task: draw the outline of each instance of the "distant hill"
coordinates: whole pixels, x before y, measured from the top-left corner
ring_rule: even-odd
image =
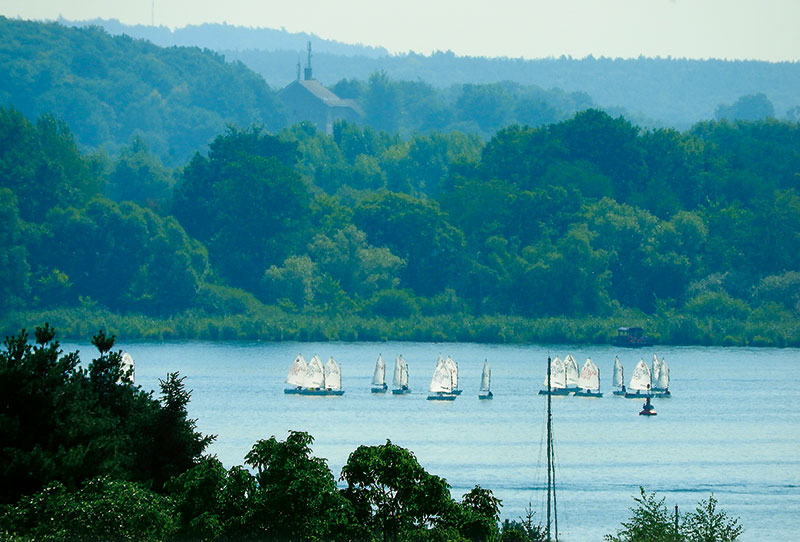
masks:
[[[241,126],[259,123],[272,130],[279,130],[286,123],[275,95],[262,78],[239,62],[226,62],[221,54],[195,47],[159,47],[149,42],[127,36],[112,36],[99,27],[72,28],[55,23],[42,23],[0,18],[0,73],[9,74],[0,78],[0,107],[14,106],[32,120],[47,113],[66,121],[81,146],[92,148],[103,147],[111,151],[129,143],[131,136],[138,133],[146,138],[152,151],[172,166],[185,164],[191,156],[232,123]]]
[[[784,62],[701,60],[661,58],[614,59],[589,57],[581,59],[566,57],[531,60],[504,58],[461,57],[450,53],[389,55],[384,49],[345,44],[302,33],[290,33],[284,30],[258,29],[216,24],[208,24],[170,31],[165,27],[125,26],[116,21],[91,21],[113,34],[122,33],[148,39],[160,45],[194,45],[213,49],[224,54],[228,60],[239,60],[263,76],[270,86],[281,89],[295,77],[297,60],[303,61],[306,42],[312,40],[315,76],[324,84],[331,86],[342,79],[366,80],[371,73],[382,70],[393,80],[423,81],[440,88],[469,83],[473,84],[511,81],[525,85],[535,85],[544,89],[560,88],[568,92],[582,91],[590,95],[598,106],[627,111],[633,118],[648,119],[654,124],[686,128],[698,121],[713,118],[716,106],[733,103],[742,96],[763,93],[773,103],[776,117],[786,119],[787,112],[800,105],[800,62]]]

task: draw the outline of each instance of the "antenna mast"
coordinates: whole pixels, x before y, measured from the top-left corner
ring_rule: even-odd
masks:
[[[557,542],[558,538],[556,497],[555,488],[555,478],[554,455],[552,428],[552,413],[551,409],[552,405],[551,396],[551,360],[548,355],[547,362],[547,465],[547,501],[546,538],[547,542],[554,540],[551,537],[551,498],[553,503],[552,510],[554,519],[555,537],[555,541]]]

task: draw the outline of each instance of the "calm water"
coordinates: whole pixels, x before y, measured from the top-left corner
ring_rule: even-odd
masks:
[[[136,384],[158,391],[158,379],[175,370],[186,376],[187,388],[193,390],[190,411],[202,432],[219,435],[211,449],[228,467],[239,464],[256,440],[274,435],[282,441],[290,430],[303,430],[315,436],[314,454],[325,458],[337,478],[349,454],[359,445],[391,442],[411,449],[428,472],[447,478],[457,499],[477,484],[492,490],[503,502],[502,517],[518,520],[529,504],[543,522],[546,474],[544,448],[545,398],[537,395],[545,373],[547,356],[572,354],[580,366],[589,355],[600,368],[603,398],[553,398],[553,413],[557,468],[559,531],[563,540],[600,541],[628,518],[640,485],[664,498],[670,510],[677,504],[684,513],[713,492],[722,509],[745,525],[741,541],[793,541],[800,530],[800,421],[794,401],[800,376],[800,350],[668,347],[635,351],[605,346],[512,346],[424,343],[137,343],[116,345],[130,352],[136,360]],[[642,401],[611,396],[610,377],[615,353],[621,357],[628,378],[640,356],[650,364],[654,351],[670,365],[672,399],[653,399],[659,416],[648,418],[638,416]],[[325,361],[332,354],[342,367],[344,397],[305,397],[283,394],[285,374],[298,352],[308,360],[316,353]],[[411,396],[370,394],[371,378],[377,354],[382,353],[390,375],[396,354],[402,354],[409,364]],[[462,396],[450,403],[426,401],[427,389],[438,355],[453,357],[459,364]],[[477,392],[484,358],[492,364],[494,401],[478,401]],[[79,348],[87,361],[95,352],[90,345],[63,345],[66,352]]]

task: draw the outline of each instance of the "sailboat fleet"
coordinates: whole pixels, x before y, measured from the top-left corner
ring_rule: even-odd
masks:
[[[573,356],[568,354],[562,362],[557,356],[550,362],[549,375],[545,377],[543,388],[539,391],[540,395],[595,397],[603,397],[600,391],[600,371],[596,364],[588,357],[579,373]],[[624,369],[619,357],[615,357],[612,380],[613,396],[623,396],[628,398],[671,397],[669,389],[669,368],[665,360],[654,354],[651,366],[648,366],[642,358],[634,368],[631,378],[626,388],[624,376]]]
[[[541,395],[598,398],[603,396],[601,389],[600,369],[591,358],[587,358],[579,371],[577,362],[571,354],[567,354],[563,360],[557,356],[550,361],[548,373],[544,380],[544,387],[537,393]],[[291,365],[286,378],[288,386],[283,390],[287,394],[322,396],[343,396],[341,368],[332,356],[324,365],[316,354],[308,363],[299,353]],[[670,370],[665,360],[654,354],[650,367],[642,358],[635,366],[626,387],[624,368],[619,358],[615,356],[612,377],[613,395],[631,398],[670,397]],[[463,392],[459,385],[459,365],[453,358],[438,355],[428,390],[427,400],[436,401],[453,401]],[[394,395],[410,395],[408,364],[400,354],[395,360],[390,392]],[[371,385],[371,393],[385,394],[390,388],[386,380],[386,364],[380,353],[375,364]],[[490,363],[486,359],[482,367],[478,397],[482,400],[492,399]]]

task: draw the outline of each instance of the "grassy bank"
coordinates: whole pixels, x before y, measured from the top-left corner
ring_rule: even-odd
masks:
[[[163,318],[155,318],[138,314],[118,314],[99,307],[74,308],[10,313],[0,320],[2,336],[14,335],[22,328],[31,329],[48,321],[62,340],[87,340],[100,328],[124,341],[202,340],[325,341],[404,341],[514,343],[573,343],[610,344],[619,325],[642,326],[659,344],[680,345],[786,347],[800,347],[800,322],[791,318],[760,318],[755,313],[746,319],[700,317],[682,314],[647,315],[629,313],[606,317],[563,318],[559,317],[530,319],[497,315],[477,317],[465,314],[421,315],[397,319],[367,318],[356,315],[291,314],[272,307],[253,313],[214,315],[197,312],[187,312]]]

